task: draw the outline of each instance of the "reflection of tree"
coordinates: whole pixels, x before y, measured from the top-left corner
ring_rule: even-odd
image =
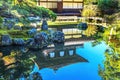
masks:
[[[33,74],[33,80],[42,80],[41,75],[40,77],[40,73],[36,72]]]
[[[1,71],[0,69],[0,75],[1,75],[6,79],[4,80],[8,80],[12,79],[13,80],[18,78],[22,75],[25,75],[23,76],[28,77],[32,67],[33,63],[30,59],[31,55],[27,53],[23,53],[19,51],[15,51],[11,52],[11,54],[2,58],[1,57],[0,63],[0,67]],[[14,60],[12,64],[12,62],[9,61],[9,57],[15,58],[15,62]],[[5,65],[6,63],[3,62],[10,62],[9,64]]]
[[[106,59],[104,63],[104,69],[100,68],[99,70],[99,74],[102,76],[103,80],[120,80],[120,35],[119,37],[120,33],[120,30],[119,32],[120,28],[120,25],[118,23],[114,23],[111,25],[110,26],[105,32],[103,35],[103,38],[108,45],[111,49],[108,49],[105,53]]]
[[[87,37],[95,35],[97,32],[97,27],[93,25],[89,25],[86,31],[84,32],[86,36],[89,36]]]
[[[0,58],[0,76],[5,74],[6,67],[4,61],[3,62],[2,58]]]
[[[105,54],[106,58],[105,62],[104,63],[104,69],[102,69],[104,70],[100,69],[99,73],[102,77],[104,80],[119,80],[120,78],[119,74],[120,76],[120,57],[119,57],[117,53],[116,55],[116,53],[113,49],[112,53],[110,50],[111,54],[107,51]]]

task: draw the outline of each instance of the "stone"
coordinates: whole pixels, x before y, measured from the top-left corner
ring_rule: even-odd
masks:
[[[87,23],[80,23],[77,25],[78,29],[82,30],[86,30],[88,27]]]
[[[13,40],[13,45],[19,45],[17,46],[24,45],[25,45],[25,41],[21,38],[16,38],[14,39]]]
[[[14,22],[12,19],[13,18],[4,18],[3,25],[6,27],[3,27],[9,30],[12,29],[15,23]]]
[[[48,30],[48,25],[46,20],[43,20],[41,30]]]
[[[36,34],[34,37],[35,42],[39,45],[43,46],[48,43],[47,41],[48,39],[48,37],[47,33],[43,32]]]
[[[54,37],[53,38],[53,42],[56,43],[64,43],[65,39],[64,38],[64,33],[60,31],[56,31],[53,35]]]
[[[38,33],[34,35],[34,37],[28,40],[27,40],[26,44],[27,42],[28,47],[36,49],[40,49],[46,47],[47,47],[48,43],[48,37],[47,33],[43,32],[39,33]]]
[[[37,44],[35,42],[34,38],[31,38],[26,41],[26,45],[30,48],[37,48]]]
[[[26,41],[26,45],[31,44],[32,44],[33,41],[34,43],[34,38],[30,38]]]
[[[55,37],[54,36],[54,32],[56,32],[52,30],[48,30],[49,36],[51,38]]]
[[[8,23],[7,28],[9,30],[13,28],[14,24],[15,23],[10,22],[12,23]]]
[[[37,29],[35,28],[33,28],[28,31],[28,35],[35,35],[33,34],[37,33]]]
[[[52,45],[53,41],[54,40],[52,40],[54,36],[54,32],[56,32],[52,30],[48,30],[48,33],[49,43],[51,43]]]
[[[14,26],[14,29],[17,30],[21,30],[23,29],[19,26]]]
[[[1,45],[3,46],[7,46],[12,45],[12,40],[10,36],[8,35],[2,35],[1,40]]]

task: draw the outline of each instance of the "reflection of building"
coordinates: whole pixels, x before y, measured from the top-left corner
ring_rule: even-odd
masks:
[[[80,10],[84,9],[83,8],[83,4],[84,6],[83,1],[85,0],[38,0],[38,3],[37,4],[43,7],[49,8],[50,9],[54,11],[55,12],[60,13],[57,15],[80,15]]]
[[[80,56],[76,54],[76,47],[74,46],[68,46],[70,47],[66,47],[59,49],[47,49],[43,51],[43,55],[42,55],[38,57],[37,56],[37,60],[36,58],[35,61],[41,70],[42,67],[43,68],[49,67],[50,68],[57,69],[66,65],[78,62],[87,62],[87,60]],[[41,58],[41,56],[44,56],[44,58]]]

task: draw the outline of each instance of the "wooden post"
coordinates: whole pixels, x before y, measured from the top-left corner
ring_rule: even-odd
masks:
[[[58,1],[57,4],[57,12],[61,13],[63,9],[63,2],[62,1]]]

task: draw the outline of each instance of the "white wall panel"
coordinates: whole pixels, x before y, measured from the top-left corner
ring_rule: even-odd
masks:
[[[40,2],[40,6],[47,8],[47,3],[45,2]]]

